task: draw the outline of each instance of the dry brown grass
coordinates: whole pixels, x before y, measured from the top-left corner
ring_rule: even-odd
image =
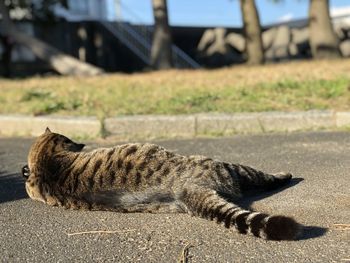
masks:
[[[88,115],[107,116],[141,114],[179,114],[203,112],[232,112],[280,110],[287,111],[319,109],[350,110],[350,59],[326,61],[307,61],[276,64],[261,66],[236,66],[215,70],[173,70],[157,72],[130,74],[110,74],[105,76],[84,78],[62,77],[36,77],[25,79],[5,80],[0,78],[0,113],[18,113],[40,115],[38,114]]]

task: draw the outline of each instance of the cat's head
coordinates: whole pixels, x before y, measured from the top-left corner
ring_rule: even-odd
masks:
[[[61,153],[68,152],[79,152],[83,149],[85,145],[83,144],[76,143],[67,137],[63,135],[57,133],[51,132],[49,128],[46,128],[45,132],[37,138],[31,147],[28,157],[28,165],[30,170],[34,164]]]
[[[50,176],[56,172],[59,168],[60,164],[56,159],[57,156],[63,156],[63,158],[69,158],[70,155],[65,153],[81,151],[85,145],[76,143],[65,136],[60,134],[51,132],[49,128],[46,128],[45,132],[35,140],[29,152],[28,159],[28,164],[22,168],[22,174],[26,179],[25,187],[28,194],[32,199],[44,202],[50,202],[50,194],[44,186],[43,183],[45,178]]]
[[[53,153],[64,151],[78,152],[82,150],[83,149],[85,145],[76,143],[67,137],[63,135],[57,133],[51,132],[50,128],[46,128],[45,132],[40,136],[37,139],[31,149],[35,148],[39,148],[44,145],[46,149]]]

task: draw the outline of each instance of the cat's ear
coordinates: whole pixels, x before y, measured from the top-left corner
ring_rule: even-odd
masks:
[[[47,127],[45,131],[45,133],[51,133],[51,130]]]

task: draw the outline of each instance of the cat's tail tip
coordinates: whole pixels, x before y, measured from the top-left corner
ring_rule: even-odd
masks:
[[[279,215],[272,215],[274,216],[269,216],[264,219],[264,225],[260,234],[261,237],[270,240],[296,240],[301,236],[302,232],[302,225],[296,222],[293,218],[285,216]]]

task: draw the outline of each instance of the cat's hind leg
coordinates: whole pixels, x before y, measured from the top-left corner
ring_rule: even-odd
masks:
[[[223,222],[227,228],[234,226],[241,233],[251,233],[258,237],[275,240],[291,240],[296,239],[300,232],[300,225],[291,218],[284,216],[272,216],[262,213],[246,210],[232,203],[227,201],[218,195],[216,191],[200,187],[192,187],[184,190],[180,198],[180,199],[186,206],[190,213],[207,219],[214,220],[215,218],[218,223]]]
[[[255,189],[273,190],[285,185],[290,181],[292,177],[292,173],[281,173],[271,174],[260,171],[255,169],[248,166],[236,164],[226,164],[226,167],[233,176],[238,179],[240,186],[243,191]]]

